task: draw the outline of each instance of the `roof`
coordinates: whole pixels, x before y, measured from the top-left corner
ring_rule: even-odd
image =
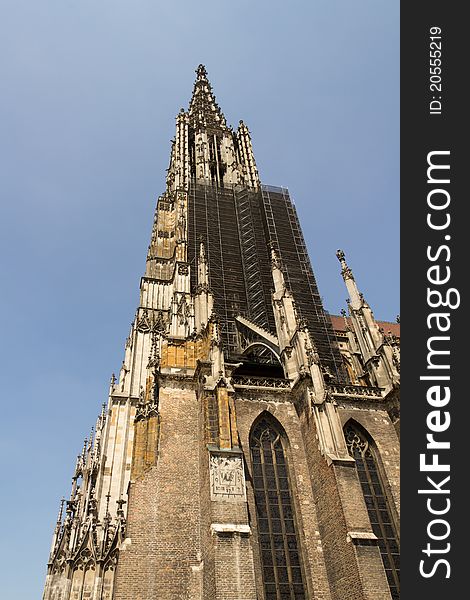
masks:
[[[396,336],[396,337],[400,337],[400,324],[395,322],[377,321],[379,328],[383,329],[385,333],[390,333]],[[330,315],[330,317],[334,330],[338,332],[342,332],[346,331],[345,319],[343,316],[335,315]],[[347,321],[350,325],[351,321],[350,317],[346,317]]]

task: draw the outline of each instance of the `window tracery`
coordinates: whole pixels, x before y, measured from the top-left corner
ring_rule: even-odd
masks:
[[[302,600],[306,599],[294,514],[294,509],[288,471],[287,458],[280,428],[272,418],[263,417],[256,425],[250,437],[250,442],[253,470],[253,482],[258,528],[258,537],[265,594],[265,600]]]
[[[360,483],[373,532],[376,535],[391,594],[393,600],[398,600],[400,596],[399,571],[400,572],[398,538],[392,518],[389,502],[379,468],[377,452],[372,442],[365,432],[353,423],[349,423],[343,428],[349,453],[355,460]]]

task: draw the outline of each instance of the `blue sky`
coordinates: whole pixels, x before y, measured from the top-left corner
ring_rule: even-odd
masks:
[[[1,449],[3,480],[0,511],[4,518],[0,552],[3,597],[21,600],[41,597],[52,530],[61,495],[68,495],[75,458],[106,397],[110,374],[119,370],[125,340],[136,307],[156,199],[162,191],[177,112],[189,102],[197,64],[205,63],[219,104],[233,126],[242,118],[251,130],[255,154],[263,183],[288,187],[296,204],[325,307],[334,314],[345,306],[346,293],[334,251],[343,248],[362,290],[378,318],[393,321],[399,312],[399,5],[385,0],[223,1],[89,0],[0,0],[0,195],[1,306],[3,395]]]

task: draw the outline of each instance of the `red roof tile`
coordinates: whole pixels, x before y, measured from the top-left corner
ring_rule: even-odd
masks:
[[[389,332],[398,337],[400,337],[400,324],[395,322],[396,323],[389,322],[377,321],[378,326],[383,329],[385,333],[389,333]],[[334,330],[339,332],[343,332],[346,330],[344,317],[337,315],[330,315],[330,317]],[[350,322],[350,317],[346,317],[349,324]]]

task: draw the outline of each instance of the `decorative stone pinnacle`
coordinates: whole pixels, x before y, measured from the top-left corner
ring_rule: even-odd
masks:
[[[271,254],[271,264],[272,268],[276,268],[282,271],[281,265],[281,261],[276,249],[273,241],[268,242],[268,247],[270,248]]]
[[[106,497],[106,506],[105,519],[110,519],[109,506],[111,495],[109,491],[108,492],[105,497]]]
[[[121,494],[118,500],[116,500],[116,504],[118,505],[117,514],[120,517],[124,517],[123,505],[126,504],[126,501],[122,499]]]
[[[202,262],[206,262],[206,258],[205,247],[204,240],[203,242],[202,237],[201,235],[200,244],[199,261]]]
[[[152,333],[151,341],[151,347],[148,360],[148,368],[156,367],[159,363],[160,358],[158,350],[157,338],[157,334],[154,329]]]
[[[338,251],[337,249],[336,255],[341,265],[342,269],[341,273],[343,277],[343,278],[346,282],[346,279],[350,279],[354,281],[354,277],[352,272],[345,259],[345,254],[343,250],[339,249]]]
[[[207,78],[207,71],[204,65],[202,64],[200,64],[195,71],[198,77],[198,79]]]
[[[60,503],[60,507],[58,516],[57,520],[57,524],[59,524],[62,522],[63,510],[65,502],[65,498],[63,496]]]

